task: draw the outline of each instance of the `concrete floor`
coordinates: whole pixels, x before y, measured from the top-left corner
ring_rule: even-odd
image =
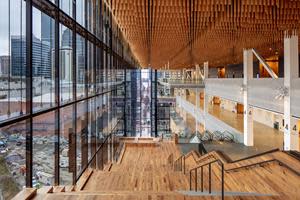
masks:
[[[272,149],[277,148],[281,148],[282,150],[283,144],[283,132],[282,132],[271,127],[265,125],[258,122],[254,121],[254,147],[251,147],[251,152],[252,150],[257,151],[263,151]],[[224,109],[221,109],[219,105],[213,105],[209,104],[209,108],[208,109],[210,114],[221,120],[229,125],[233,127],[241,132],[243,132],[243,114],[240,114],[234,113]],[[195,105],[195,93],[190,91],[190,95],[187,96],[187,100]],[[195,120],[189,117],[187,120],[187,124],[192,127],[195,127]],[[203,100],[201,100],[200,103],[200,108],[204,109],[203,108]],[[235,150],[236,152],[236,147]]]

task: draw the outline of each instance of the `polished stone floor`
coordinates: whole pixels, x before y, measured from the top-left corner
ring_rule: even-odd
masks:
[[[282,148],[283,146],[283,132],[280,131],[263,124],[256,121],[254,121],[254,145],[253,150],[258,150],[258,151],[274,149],[275,148]],[[237,114],[221,108],[217,105],[213,105],[209,104],[209,108],[208,109],[209,113],[219,119],[238,130],[243,133],[243,114]],[[187,95],[187,100],[195,105],[195,93],[190,91],[190,95]],[[195,125],[191,125],[196,123],[194,119],[187,118],[187,122],[188,126],[193,127],[191,126],[195,127]],[[200,108],[204,109],[203,108],[203,100],[201,100],[200,103]]]

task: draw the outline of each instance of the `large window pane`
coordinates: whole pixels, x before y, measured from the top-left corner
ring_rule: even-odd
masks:
[[[76,65],[77,91],[77,97],[79,98],[83,98],[85,95],[85,83],[86,79],[85,75],[86,73],[85,69],[86,63],[85,48],[85,39],[79,35],[77,35],[76,40]]]
[[[73,0],[60,0],[60,6],[61,10],[62,10],[67,14],[71,16],[72,16],[72,6]]]
[[[96,10],[95,5],[94,3],[96,2],[93,0],[86,0],[87,2],[87,29],[92,33],[94,33],[95,25],[95,8]]]
[[[0,3],[1,12],[0,13],[0,42],[1,40],[0,47],[0,121],[19,116],[26,113],[25,104],[26,99],[25,96],[25,91],[26,87],[25,80],[26,51],[25,32],[25,1],[19,1],[1,0]]]
[[[77,169],[77,174],[79,174],[83,168],[87,166],[88,160],[88,124],[87,126],[88,122],[87,123],[88,118],[87,107],[88,109],[87,101],[82,101],[77,104],[77,117],[78,115],[77,122]]]
[[[87,70],[88,76],[88,92],[89,96],[95,94],[95,82],[94,71],[95,67],[94,62],[94,45],[90,42],[88,42],[88,51],[87,56],[88,72]]]
[[[5,200],[6,199],[12,199],[25,185],[25,172],[26,168],[25,163],[26,154],[25,156],[26,136],[26,125],[25,120],[2,128],[0,128],[0,181],[0,189]]]
[[[85,0],[76,0],[76,21],[83,26],[85,26]]]
[[[72,40],[72,31],[64,26],[60,24],[60,50],[59,59],[60,79],[60,99],[61,103],[65,103],[70,101],[73,100],[73,72],[72,63],[73,59]]]
[[[60,169],[60,184],[63,185],[70,185],[72,184],[73,176],[73,172],[75,172],[76,168],[76,162],[75,135],[75,121],[72,121],[75,119],[73,110],[73,106],[67,106],[69,107],[62,108],[60,111],[60,165],[59,163]]]
[[[33,153],[32,151],[33,159],[33,187],[40,187],[44,185],[54,185],[55,167],[54,161],[55,156],[54,151],[55,153],[55,120],[59,120],[55,118],[55,111],[48,113],[33,118]]]
[[[34,8],[33,11],[33,31],[32,54],[32,66],[33,86],[32,90],[33,100],[33,110],[36,111],[54,106],[55,83],[54,78],[55,72],[54,61],[55,57],[54,48],[54,20],[45,14],[38,10]]]

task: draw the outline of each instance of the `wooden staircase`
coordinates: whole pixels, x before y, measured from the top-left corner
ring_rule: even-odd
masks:
[[[185,174],[181,171],[174,170],[171,162],[182,154],[174,143],[168,142],[147,143],[143,141],[142,143],[126,144],[117,162],[107,164],[103,170],[91,169],[86,170],[75,186],[56,186],[44,187],[38,190],[32,189],[26,189],[23,196],[18,195],[14,199],[47,199],[52,200],[77,199],[83,200],[87,199],[108,200],[139,200],[143,199],[160,200],[171,200],[220,199],[221,195],[212,195],[201,193],[197,193],[193,195],[182,194],[190,191],[190,181],[194,183],[195,179],[193,175],[191,181],[189,170],[195,167],[209,162],[213,160],[218,159],[224,163],[225,171],[225,192],[246,192],[252,195],[226,195],[224,199],[242,199],[249,200],[260,199],[264,200],[275,199],[300,199],[300,195],[298,191],[300,184],[299,176],[292,170],[298,170],[299,162],[285,153],[276,150],[268,153],[242,160],[234,161],[229,160],[219,152],[212,152],[202,156],[193,150],[184,156],[186,172]],[[216,165],[212,165],[212,173],[211,175],[213,191],[220,191],[221,187],[220,182],[221,176],[219,167]],[[288,166],[293,165],[291,168],[287,168],[274,161],[265,162],[275,158],[286,163]],[[208,169],[203,169],[204,180],[208,178]],[[203,184],[204,192],[208,190],[208,181],[204,181]],[[200,183],[197,188],[200,192]],[[192,190],[195,190],[194,184]]]
[[[296,159],[277,149],[265,153],[234,161],[229,160],[227,156],[220,152],[215,151],[201,156],[195,151],[190,152],[184,156],[185,172],[190,176],[190,170],[209,163],[216,160],[220,161],[224,166],[225,191],[252,192],[264,194],[273,194],[274,196],[268,198],[273,199],[300,199],[300,194],[299,190],[300,184],[300,162]],[[221,191],[221,179],[220,166],[212,163],[211,170],[212,189],[216,191]],[[192,170],[190,181],[192,190],[201,190],[201,175],[199,174],[200,168],[197,171],[197,185],[196,187],[195,172],[196,171]],[[203,189],[207,191],[209,188],[209,181],[206,179],[209,173],[208,165],[203,168],[204,179],[203,182]]]

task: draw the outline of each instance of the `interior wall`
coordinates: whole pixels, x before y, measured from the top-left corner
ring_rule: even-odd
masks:
[[[274,128],[274,123],[278,123],[279,130],[282,131],[283,131],[283,115],[278,114],[261,109],[255,108],[253,108],[253,120],[268,126],[272,128]],[[229,111],[235,113],[237,113],[238,107],[237,103],[225,99],[221,99],[221,103],[220,106],[221,108]],[[241,115],[243,112],[243,106],[244,105],[240,104],[240,113]],[[300,120],[299,122],[299,127],[300,125]]]
[[[214,67],[210,67],[212,68],[209,68],[208,78],[218,78],[218,68]]]
[[[241,64],[231,64],[226,66],[225,69],[225,78],[242,78],[243,76],[243,63],[239,63]],[[280,79],[284,77],[284,59],[283,57],[279,57],[278,67],[277,67],[276,71]],[[257,60],[253,62],[253,77],[256,78],[258,73],[259,75],[260,73],[260,67],[259,60],[258,62]],[[218,68],[212,67],[213,68],[209,68],[209,78],[217,78],[218,76]],[[300,77],[300,61],[299,64],[299,72],[298,77]],[[300,54],[299,56],[299,61],[300,59]]]
[[[278,123],[279,129],[281,131],[285,130],[283,129],[283,115],[278,114],[264,110],[256,108],[254,108],[253,111],[253,119],[256,121],[268,126],[272,128],[274,128],[274,123]]]
[[[228,65],[226,66],[226,70],[225,77],[228,78],[243,78],[243,63],[239,63],[241,64],[236,64]],[[258,72],[259,74],[259,63],[258,61],[254,61],[253,64],[253,77],[256,78],[257,74]]]
[[[235,65],[227,65],[226,68],[226,75],[225,73],[226,78],[242,78],[243,76],[243,64],[237,64]]]
[[[237,113],[237,104],[234,102],[227,100],[223,99],[222,98],[220,107],[223,109],[227,110],[231,112]]]
[[[298,121],[298,128],[299,138],[300,140],[300,118]],[[300,143],[299,144],[300,146]]]
[[[278,56],[273,56],[268,58],[267,57],[266,62],[273,71],[275,74],[279,76],[279,60]],[[259,71],[260,77],[265,78],[271,78],[270,74],[267,71],[260,62],[259,65]]]

